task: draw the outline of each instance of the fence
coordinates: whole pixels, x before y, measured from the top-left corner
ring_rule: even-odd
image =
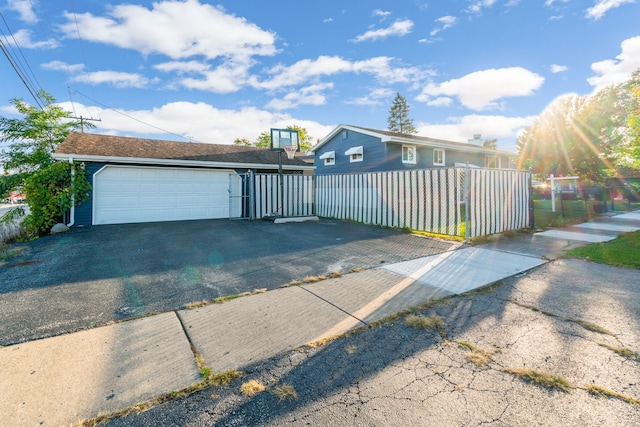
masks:
[[[307,175],[283,175],[284,180],[281,186],[279,175],[261,174],[255,175],[255,218],[282,212],[279,206],[283,205],[284,216],[317,215],[323,217],[354,221],[369,224],[460,236],[471,238],[530,226],[530,173],[520,171],[453,167],[421,170],[311,176]],[[281,187],[284,197],[281,204]]]

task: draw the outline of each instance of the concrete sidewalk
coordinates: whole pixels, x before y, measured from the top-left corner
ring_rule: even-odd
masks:
[[[620,233],[640,229],[640,213],[636,212],[578,225],[562,233],[545,232],[495,240],[477,247],[467,247],[410,261],[387,265],[315,283],[274,290],[196,309],[171,312],[67,335],[25,343],[0,349],[0,389],[4,391],[0,404],[0,415],[5,426],[44,425],[71,425],[100,414],[116,411],[190,385],[200,381],[191,345],[215,374],[237,369],[311,342],[340,334],[420,303],[427,299],[463,293],[527,271],[561,255],[565,249],[587,244],[597,238],[613,238]]]

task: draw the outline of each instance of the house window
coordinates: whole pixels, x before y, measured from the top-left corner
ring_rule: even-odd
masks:
[[[362,162],[363,160],[363,146],[357,146],[359,147],[355,147],[348,149],[344,154],[350,157],[350,162]]]
[[[485,156],[485,167],[488,168],[500,168],[500,159],[496,156],[492,155],[489,155]]]
[[[335,165],[335,151],[331,151],[323,153],[319,157],[319,159],[324,161],[324,165],[326,166]]]
[[[348,139],[348,132],[347,130],[343,130],[341,133],[341,137],[343,141],[344,140]]]
[[[403,145],[402,148],[402,162],[406,164],[416,164],[416,148],[415,146],[407,145]]]
[[[442,149],[434,149],[433,154],[433,164],[436,166],[444,166],[445,164],[445,151]]]

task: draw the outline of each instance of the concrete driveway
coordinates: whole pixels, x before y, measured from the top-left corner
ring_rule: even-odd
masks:
[[[328,220],[315,222],[276,224],[260,221],[210,220],[179,222],[116,225],[75,228],[65,234],[45,237],[32,242],[12,245],[22,250],[22,255],[0,263],[0,345],[8,345],[74,331],[109,322],[150,313],[179,309],[190,303],[264,288],[273,289],[297,279],[338,271],[348,272],[355,268],[367,268],[421,257],[455,249],[460,244],[411,235],[392,230],[352,223]]]

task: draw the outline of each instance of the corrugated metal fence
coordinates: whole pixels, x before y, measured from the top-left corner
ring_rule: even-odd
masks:
[[[470,238],[529,227],[530,174],[524,171],[452,167],[420,170],[327,175],[284,175],[284,216],[299,216],[312,215],[384,226],[402,228]],[[255,217],[281,213],[279,175],[257,174],[255,178]]]

